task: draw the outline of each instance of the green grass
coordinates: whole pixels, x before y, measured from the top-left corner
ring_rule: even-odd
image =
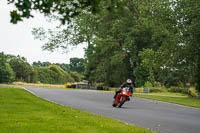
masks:
[[[200,108],[200,99],[188,97],[187,95],[179,93],[161,92],[163,93],[151,93],[147,94],[141,93],[135,93],[134,96],[144,98],[156,100],[161,101],[172,103],[188,106],[193,107]]]
[[[75,89],[73,88],[65,88],[64,85],[58,85],[44,84],[38,84],[24,83],[19,83],[21,84],[17,83],[18,84],[14,83],[16,84],[0,84],[0,86],[11,87],[11,88],[18,87],[27,87],[36,88],[40,88],[55,89],[69,89],[67,90],[71,89]]]
[[[11,88],[5,87],[0,86],[0,133],[124,133],[128,132],[131,133],[150,133],[153,131],[148,130],[138,127],[126,124],[122,122],[101,116],[100,116],[83,111],[66,107],[53,103],[47,101],[37,97],[33,95],[22,89]]]

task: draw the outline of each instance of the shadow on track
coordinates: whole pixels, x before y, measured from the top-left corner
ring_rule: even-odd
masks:
[[[111,108],[122,109],[128,109],[126,110],[133,109],[139,109],[135,107],[130,107],[124,106],[126,107],[122,106],[121,108],[117,107],[113,107]]]

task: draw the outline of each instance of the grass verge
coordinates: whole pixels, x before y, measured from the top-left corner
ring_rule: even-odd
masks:
[[[188,106],[193,107],[200,108],[200,99],[188,97],[189,96],[182,94],[178,93],[174,93],[164,92],[162,93],[151,93],[147,94],[141,93],[135,93],[134,96],[144,98],[156,100],[161,101],[172,103]]]
[[[37,97],[33,95],[22,89],[11,88],[5,87],[0,86],[0,133],[124,133],[128,132],[131,133],[150,133],[153,131],[148,130],[138,127],[126,124],[122,122],[93,114],[83,111],[66,107],[53,103],[47,101]]]

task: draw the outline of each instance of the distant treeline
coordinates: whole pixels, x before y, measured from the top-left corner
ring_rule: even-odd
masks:
[[[67,82],[77,82],[81,81],[84,77],[83,75],[84,69],[84,59],[80,58],[71,58],[70,60],[70,64],[59,63],[53,64],[49,62],[43,62],[37,61],[39,62],[34,62],[31,66],[24,57],[10,55],[4,54],[4,52],[0,53],[0,83],[10,83],[14,81],[21,81],[31,83],[36,83],[41,82],[39,83],[58,84],[63,84]]]

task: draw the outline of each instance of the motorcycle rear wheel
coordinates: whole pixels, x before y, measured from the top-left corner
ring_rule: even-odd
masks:
[[[113,107],[116,107],[116,104],[112,104]]]
[[[115,100],[114,99],[112,106],[114,107],[118,106],[115,104]]]

